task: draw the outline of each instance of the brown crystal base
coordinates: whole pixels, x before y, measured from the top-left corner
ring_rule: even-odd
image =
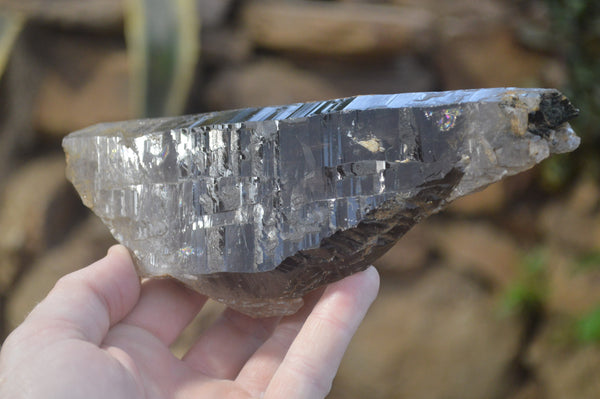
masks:
[[[425,186],[413,198],[390,200],[369,214],[356,228],[340,231],[321,241],[319,248],[300,251],[284,260],[276,269],[267,272],[249,273],[218,273],[195,276],[173,276],[191,288],[220,302],[240,312],[256,318],[290,315],[296,312],[303,304],[303,296],[313,290],[363,270],[392,247],[397,240],[422,218],[437,210],[449,193],[461,178],[464,172],[454,168],[446,176]]]
[[[292,269],[286,269],[290,263],[295,262],[297,258],[313,257],[315,249],[289,258],[276,269],[270,272],[254,273],[221,273],[199,276],[197,280],[193,280],[177,277],[181,281],[189,287],[218,301],[240,312],[256,318],[291,315],[300,309],[304,302],[302,297],[311,291],[320,287],[339,280],[368,267],[370,263],[388,249],[392,245],[379,248],[367,257],[360,253],[354,253],[355,262],[345,262],[341,259],[336,262],[329,262],[325,264],[315,264],[311,266],[298,265]]]

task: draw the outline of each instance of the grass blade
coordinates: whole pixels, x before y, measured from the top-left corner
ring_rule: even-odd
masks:
[[[131,62],[133,108],[139,116],[159,116],[180,114],[184,108],[194,76],[199,53],[199,21],[195,0],[128,0],[125,18],[125,31]]]

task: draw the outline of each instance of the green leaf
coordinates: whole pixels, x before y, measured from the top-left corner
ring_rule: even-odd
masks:
[[[502,306],[505,311],[509,313],[519,313],[528,314],[537,312],[541,309],[546,298],[548,289],[546,280],[545,267],[547,260],[547,255],[543,249],[536,249],[527,254],[522,260],[517,278],[509,285],[504,293],[502,300]]]
[[[600,251],[590,251],[592,252],[587,252],[580,255],[575,259],[575,271],[579,272],[600,269]]]
[[[22,14],[13,12],[0,11],[0,78],[1,78],[6,67],[7,66],[11,51],[25,22],[25,18]]]
[[[597,306],[596,308],[587,314],[580,318],[577,324],[576,330],[578,339],[583,342],[586,343],[600,342],[600,306]]]
[[[192,84],[198,59],[200,38],[198,13],[195,0],[128,0],[125,19],[125,31],[131,63],[132,96],[133,108],[139,116],[158,116],[182,114]]]

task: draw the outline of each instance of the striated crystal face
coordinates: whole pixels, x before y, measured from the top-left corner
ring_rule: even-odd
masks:
[[[364,96],[310,103],[219,112],[188,116],[99,124],[71,134],[62,141],[68,160],[67,173],[83,200],[108,225],[116,239],[131,249],[141,276],[172,276],[192,287],[249,315],[262,316],[293,313],[301,304],[304,293],[362,269],[388,249],[409,227],[449,202],[507,176],[527,169],[554,153],[572,151],[580,143],[566,121],[578,113],[565,97],[553,89],[483,89],[463,91]]]

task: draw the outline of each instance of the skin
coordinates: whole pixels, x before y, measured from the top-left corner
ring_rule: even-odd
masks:
[[[128,252],[123,246],[113,246],[104,258],[85,268],[61,278],[45,299],[39,303],[22,324],[5,340],[0,353],[0,398],[149,398],[290,398],[322,398],[328,393],[346,348],[378,291],[379,276],[373,267],[331,285],[306,297],[306,305],[295,315],[283,318],[253,319],[229,309],[200,337],[182,359],[177,359],[168,348],[203,306],[207,298],[171,280],[150,280],[140,283]]]

